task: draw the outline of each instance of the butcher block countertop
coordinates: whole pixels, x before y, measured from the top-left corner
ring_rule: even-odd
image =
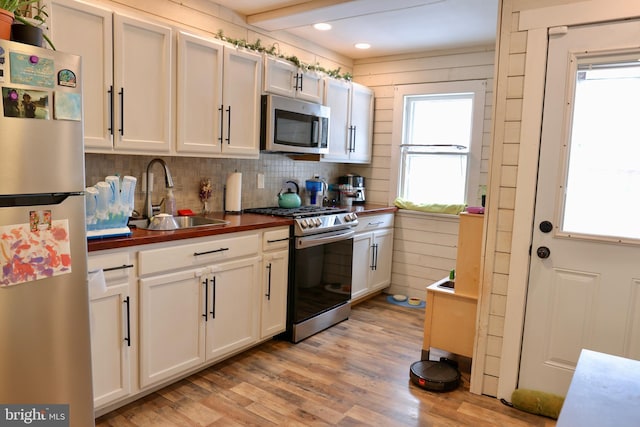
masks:
[[[216,225],[169,231],[154,231],[131,228],[132,235],[127,237],[116,237],[93,239],[88,240],[88,248],[89,252],[141,245],[208,236],[282,226],[288,226],[293,224],[293,220],[289,218],[246,213],[240,214],[226,214],[219,212],[206,215],[208,217],[230,221],[225,225]],[[350,210],[361,216],[388,213],[393,213],[397,211],[397,207],[369,204],[355,205]]]

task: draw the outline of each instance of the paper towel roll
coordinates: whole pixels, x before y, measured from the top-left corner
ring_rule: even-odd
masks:
[[[225,212],[240,212],[242,208],[241,207],[241,193],[242,173],[236,172],[231,174],[227,176],[225,195]]]

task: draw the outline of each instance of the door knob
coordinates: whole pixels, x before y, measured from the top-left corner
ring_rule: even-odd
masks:
[[[542,221],[539,225],[539,229],[544,233],[548,233],[552,231],[553,230],[553,226],[551,222],[544,220],[546,221]]]
[[[548,247],[542,246],[538,248],[536,252],[539,258],[544,259],[548,258],[550,255],[550,250]]]

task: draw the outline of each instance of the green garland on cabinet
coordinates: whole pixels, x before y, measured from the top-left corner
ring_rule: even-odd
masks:
[[[295,56],[288,56],[278,53],[278,46],[276,42],[269,48],[262,46],[260,39],[257,39],[255,43],[249,43],[243,39],[235,39],[225,36],[222,30],[218,30],[215,37],[223,41],[227,42],[236,46],[262,53],[265,53],[283,59],[287,60],[295,64],[298,68],[309,71],[322,72],[333,78],[343,79],[347,81],[351,81],[353,76],[349,73],[340,74],[341,68],[339,68],[332,70],[328,70],[324,68],[317,63],[314,65],[303,63]]]

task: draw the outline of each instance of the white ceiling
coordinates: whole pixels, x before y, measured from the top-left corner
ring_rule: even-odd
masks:
[[[448,49],[491,44],[495,42],[498,0],[210,0],[245,16],[248,24],[270,31],[283,30],[355,59],[434,50]],[[332,30],[323,32],[314,29],[311,25],[318,22],[328,22],[333,26]],[[358,50],[353,45],[358,42],[366,42],[373,46],[367,50]]]

